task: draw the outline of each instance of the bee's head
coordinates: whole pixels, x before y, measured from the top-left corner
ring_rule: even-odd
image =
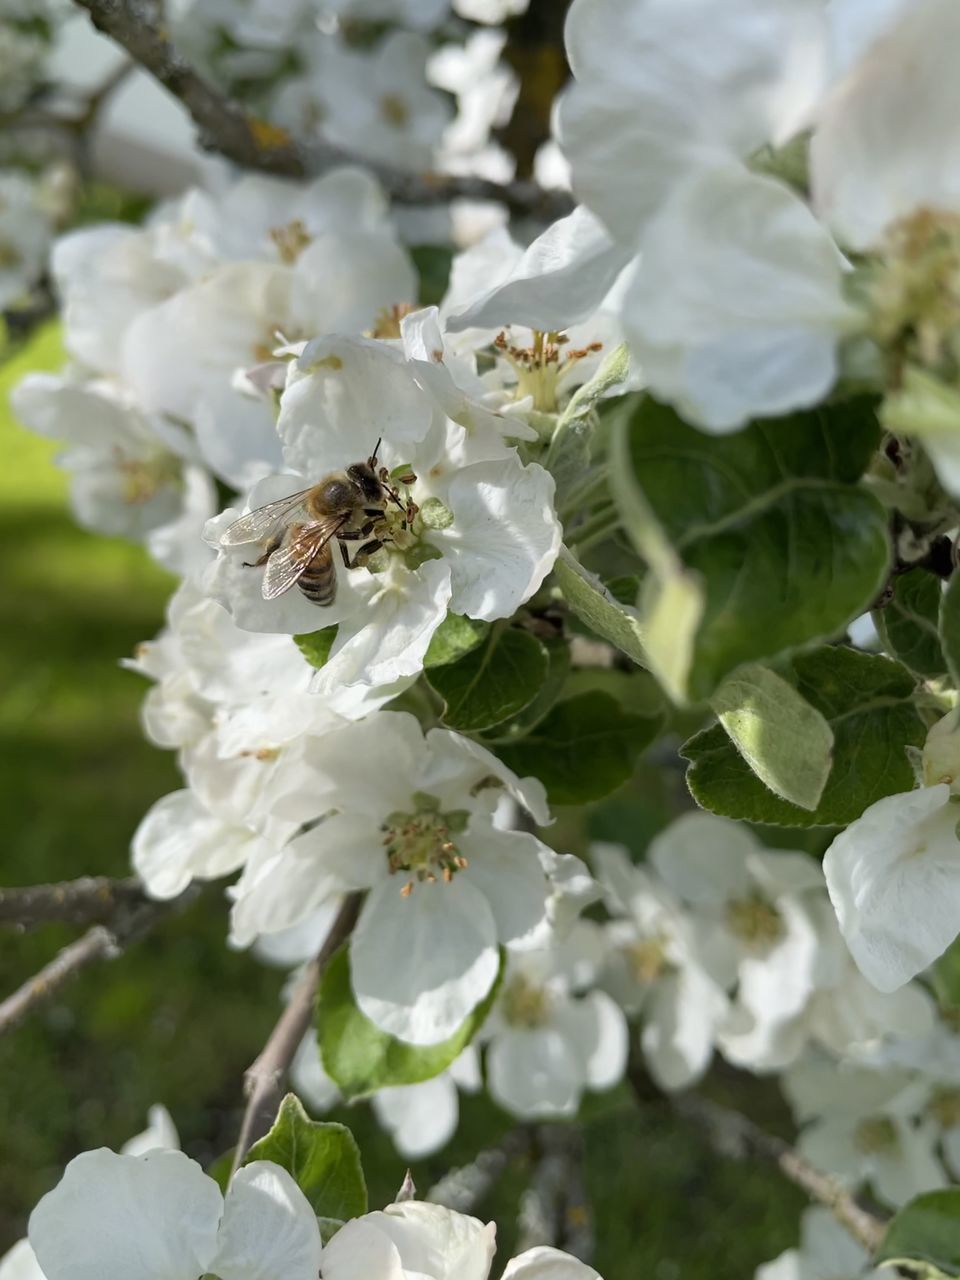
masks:
[[[383,500],[383,490],[377,474],[372,464],[368,461],[352,464],[347,469],[347,475],[358,487],[362,492],[364,500],[373,503],[377,503]]]

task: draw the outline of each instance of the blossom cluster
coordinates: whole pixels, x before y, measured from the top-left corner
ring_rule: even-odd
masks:
[[[556,129],[579,205],[537,234],[461,223],[444,285],[428,297],[413,245],[437,230],[428,213],[396,209],[368,170],[340,163],[308,183],[223,174],[154,209],[142,226],[96,225],[62,236],[51,254],[69,366],[22,381],[12,403],[28,428],[63,442],[74,510],[85,527],[135,538],[179,578],[164,629],[127,664],[153,681],[142,710],[147,737],[177,754],[185,785],[147,812],[132,842],[133,867],[151,897],[174,899],[195,881],[228,880],[229,942],[288,968],[315,958],[352,903],[357,921],[321,977],[317,1016],[292,1065],[293,1082],[316,1111],[364,1096],[410,1158],[442,1148],[458,1125],[458,1092],[486,1089],[500,1108],[525,1121],[575,1117],[585,1096],[647,1073],[665,1093],[698,1085],[715,1059],[781,1082],[803,1153],[821,1172],[893,1209],[960,1177],[960,1063],[949,974],[960,923],[960,603],[954,597],[960,486],[960,255],[953,62],[959,12],[952,0],[893,0],[869,12],[854,0],[573,1],[565,33],[573,79],[556,104]],[[447,4],[260,3],[173,6],[173,29],[209,72],[284,129],[384,166],[511,176],[489,135],[517,91],[490,29],[432,53],[425,33],[459,30]],[[414,1201],[355,1218],[326,1239],[290,1172],[264,1159],[241,1165],[225,1194],[181,1153],[81,1155],[33,1215],[30,1239],[47,1277],[154,1274],[129,1240],[148,1240],[170,1275],[242,1274],[487,1276],[494,1241],[482,1223]],[[582,810],[627,784],[641,754],[658,737],[657,758],[683,756],[692,800],[649,841],[598,842]],[[821,1215],[807,1215],[801,1245],[757,1272],[765,1280],[809,1274],[822,1250],[856,1274],[870,1261],[837,1245]],[[522,1254],[504,1276],[585,1280],[596,1273],[567,1257]],[[77,1239],[142,1178],[141,1223]],[[561,805],[580,815],[569,848],[549,833]],[[499,23],[508,7],[459,4],[460,16]]]

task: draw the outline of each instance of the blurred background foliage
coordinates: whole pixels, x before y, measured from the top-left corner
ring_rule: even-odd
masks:
[[[179,785],[173,757],[148,745],[137,722],[144,683],[118,665],[140,641],[156,634],[173,582],[138,547],[79,531],[68,512],[64,479],[51,463],[56,447],[17,428],[6,405],[9,389],[26,371],[57,368],[62,357],[56,328],[50,325],[8,359],[0,371],[0,507],[5,551],[0,564],[0,788],[4,821],[3,882],[12,886],[128,871],[128,845],[137,822],[153,800]],[[207,1165],[235,1138],[242,1100],[241,1078],[276,1018],[283,975],[226,946],[226,903],[215,886],[188,911],[160,928],[118,960],[94,969],[0,1042],[0,1253],[23,1233],[28,1212],[78,1150],[120,1144],[143,1127],[148,1106],[160,1100],[171,1110],[188,1153]],[[625,1086],[584,1106],[584,1175],[596,1222],[595,1264],[607,1280],[700,1280],[751,1275],[756,1265],[794,1242],[801,1197],[769,1170],[725,1159],[655,1096],[638,1107]],[[588,836],[624,841],[638,857],[650,837],[682,800],[682,775],[661,761],[641,764],[634,781],[586,815],[562,814],[549,837],[561,849],[583,849]],[[447,1149],[412,1167],[420,1192],[506,1134],[515,1123],[483,1098],[461,1098],[461,1129]],[[363,1104],[337,1114],[358,1135],[374,1206],[392,1200],[406,1167]],[[30,976],[74,935],[66,927],[48,926],[33,932],[0,931],[2,995]],[[476,1212],[499,1221],[502,1260],[516,1232],[516,1208],[530,1169],[516,1163]],[[776,1097],[754,1078],[713,1085],[776,1128],[782,1117]]]

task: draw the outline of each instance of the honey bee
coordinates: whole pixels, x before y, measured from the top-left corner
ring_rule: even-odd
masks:
[[[401,510],[401,527],[407,529],[418,511],[414,502],[402,500],[386,468],[378,463],[379,439],[372,454],[364,461],[349,465],[344,471],[331,473],[314,485],[263,506],[239,518],[225,530],[219,542],[226,548],[259,542],[264,548],[262,556],[244,567],[266,566],[262,586],[263,600],[274,600],[296,584],[307,599],[320,606],[330,606],[336,598],[337,578],[332,545],[337,543],[347,569],[368,558],[391,538],[385,523],[388,502]],[[362,542],[352,562],[347,551],[347,542]],[[411,474],[400,476],[399,483],[410,484],[417,478]]]

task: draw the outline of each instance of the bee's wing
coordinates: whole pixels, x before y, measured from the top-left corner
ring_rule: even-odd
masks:
[[[339,515],[316,522],[290,533],[279,548],[271,554],[266,564],[262,586],[263,600],[272,600],[285,592],[297,582],[317,556],[325,551],[327,556],[331,554],[328,544],[348,519],[347,515]]]
[[[227,547],[237,546],[265,540],[275,529],[281,519],[292,512],[300,504],[308,490],[305,489],[260,507],[237,519],[222,533],[219,540],[221,545]]]

